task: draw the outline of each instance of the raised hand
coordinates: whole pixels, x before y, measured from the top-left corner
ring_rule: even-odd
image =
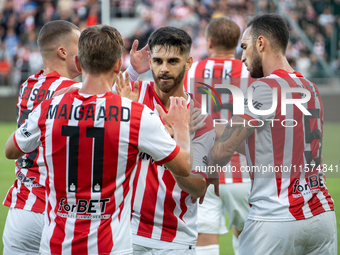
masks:
[[[132,43],[132,48],[130,52],[130,62],[134,70],[139,74],[141,74],[149,70],[150,69],[149,62],[149,58],[148,60],[149,54],[149,46],[147,45],[141,49],[142,50],[137,51],[138,45],[139,44],[138,40],[134,40],[133,45]]]
[[[190,133],[194,133],[196,131],[200,129],[206,125],[206,123],[204,122],[200,124],[197,123],[200,123],[204,118],[206,116],[201,114],[201,110],[198,108],[191,108],[190,115],[190,128],[189,126]],[[193,103],[193,102],[189,104],[192,105]]]
[[[175,128],[179,129],[176,131],[180,131],[179,128],[184,127],[188,127],[188,126],[190,122],[190,109],[187,108],[187,103],[185,99],[184,98],[176,97],[170,97],[170,107],[167,115],[164,111],[161,106],[157,105],[156,104],[156,108],[165,124],[171,127],[174,131],[175,134],[176,132]]]
[[[119,73],[116,80],[116,90],[118,95],[128,98],[133,101],[138,102],[139,96],[139,82],[137,81],[134,82],[133,87],[133,92],[130,85],[129,76],[128,72],[125,72],[125,79],[123,76],[122,72],[119,72]]]

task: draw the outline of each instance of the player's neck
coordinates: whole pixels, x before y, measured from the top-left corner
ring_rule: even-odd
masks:
[[[45,75],[49,74],[53,72],[57,72],[60,76],[71,79],[70,75],[69,74],[66,69],[61,67],[57,65],[48,65],[46,66],[45,64],[43,75]]]
[[[280,69],[284,70],[288,72],[294,72],[294,70],[289,64],[285,56],[279,55],[281,56],[274,55],[276,56],[271,55],[273,56],[265,57],[265,59],[267,60],[263,61],[263,71],[264,77],[268,76],[269,75],[274,71]]]
[[[95,75],[89,74],[85,72],[83,72],[82,76],[83,80],[82,84],[83,83],[82,87],[79,91],[80,93],[89,94],[104,94],[108,92],[112,91],[112,87],[114,82],[114,78],[111,72],[110,73]]]
[[[155,84],[154,88],[155,92],[166,110],[169,110],[170,106],[170,96],[175,97],[182,97],[187,100],[188,98],[187,94],[184,91],[183,86],[183,82],[181,82],[181,85],[180,85],[174,90],[168,93],[165,93],[160,90],[156,84]]]
[[[220,59],[230,59],[235,58],[235,52],[234,50],[230,51],[222,50],[214,50],[212,49],[209,53],[209,58]]]

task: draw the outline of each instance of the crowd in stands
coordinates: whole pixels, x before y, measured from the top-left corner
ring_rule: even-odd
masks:
[[[164,0],[111,0],[111,18],[140,18],[140,21],[130,37],[125,39],[125,45],[126,51],[124,55],[125,63],[124,68],[129,62],[129,52],[133,39],[137,38],[140,42],[139,47],[143,47],[146,43],[148,37],[154,29],[168,25],[178,27],[187,31],[193,39],[192,55],[195,61],[205,58],[206,54],[205,28],[210,19],[221,16],[228,16],[237,23],[243,32],[248,21],[257,14],[269,13],[289,14],[292,21],[297,23],[311,42],[312,48],[308,48],[305,43],[300,37],[299,32],[291,28],[291,37],[287,51],[287,55],[295,69],[302,72],[306,77],[322,78],[327,76],[320,64],[317,55],[325,60],[332,72],[340,77],[340,0],[308,0],[304,1],[284,0]],[[101,1],[86,0],[3,0],[0,12],[0,85],[7,85],[18,86],[30,75],[42,69],[43,65],[36,41],[39,30],[48,21],[59,19],[71,21],[82,29],[101,22]],[[242,52],[239,46],[236,55],[240,58]]]

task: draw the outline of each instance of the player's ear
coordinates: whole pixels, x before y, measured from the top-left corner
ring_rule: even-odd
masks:
[[[208,49],[212,49],[213,47],[213,43],[211,39],[212,38],[207,38],[207,43]]]
[[[60,46],[59,48],[58,46],[57,53],[58,57],[64,60],[66,59],[67,53],[66,49],[64,47]]]
[[[82,69],[79,62],[79,59],[77,55],[75,55],[74,58],[74,60],[77,71],[81,73],[82,71]]]
[[[261,36],[259,36],[256,42],[256,47],[257,45],[258,49],[259,52],[263,52],[264,50],[264,48],[267,42],[267,39],[265,37]]]
[[[122,64],[122,59],[118,59],[114,67],[114,73],[118,74],[120,72]]]
[[[185,66],[185,70],[188,71],[191,67],[193,63],[193,59],[190,55],[187,59],[186,65]]]

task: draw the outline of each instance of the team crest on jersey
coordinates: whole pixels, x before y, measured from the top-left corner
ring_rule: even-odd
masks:
[[[21,168],[25,168],[27,169],[32,167],[34,162],[33,161],[31,158],[19,158],[18,161],[18,166]],[[30,155],[32,155],[31,153]]]

